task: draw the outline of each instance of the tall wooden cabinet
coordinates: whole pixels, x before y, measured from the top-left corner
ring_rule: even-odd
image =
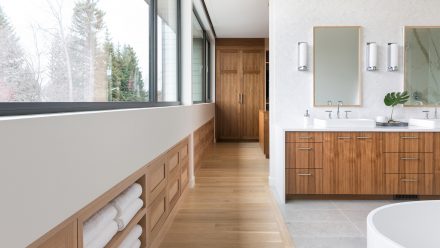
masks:
[[[258,114],[259,110],[264,108],[264,87],[265,60],[264,39],[218,39],[216,42],[216,100],[217,140],[258,140],[259,131],[258,126]]]

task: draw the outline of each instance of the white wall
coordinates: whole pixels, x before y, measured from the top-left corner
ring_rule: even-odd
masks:
[[[0,120],[0,165],[1,169],[0,178],[1,211],[0,216],[2,223],[0,227],[2,247],[24,247],[101,195],[113,186],[140,168],[188,135],[214,116],[214,108],[213,103],[189,106],[82,113],[13,119],[4,118]]]
[[[329,108],[313,108],[313,70],[312,66],[313,26],[338,26],[357,25],[362,27],[362,49],[364,53],[366,42],[373,41],[379,43],[379,72],[365,72],[365,59],[361,58],[363,91],[363,106],[359,108],[343,108],[343,110],[352,110],[351,117],[366,117],[373,118],[378,115],[388,115],[390,111],[383,103],[383,98],[386,93],[392,91],[403,90],[403,71],[391,73],[386,71],[386,43],[391,42],[397,42],[400,46],[400,68],[403,68],[402,50],[403,44],[403,29],[405,25],[440,25],[440,17],[438,13],[440,2],[436,0],[367,0],[334,0],[330,1],[314,0],[271,0],[270,7],[270,111],[271,138],[270,143],[271,163],[271,182],[276,186],[280,199],[284,196],[284,160],[282,127],[289,127],[302,126],[302,118],[306,109],[310,109],[313,117],[326,117],[325,111]],[[297,45],[298,41],[305,41],[309,43],[309,60],[310,72],[298,72],[297,67]],[[420,108],[397,108],[395,118],[407,118],[411,116],[424,117]]]

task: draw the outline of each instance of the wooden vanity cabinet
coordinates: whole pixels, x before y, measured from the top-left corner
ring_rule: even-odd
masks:
[[[286,132],[285,145],[286,195],[305,195],[309,194],[340,195],[440,195],[440,133],[420,132]]]

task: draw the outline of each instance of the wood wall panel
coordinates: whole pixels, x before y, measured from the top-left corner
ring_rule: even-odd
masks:
[[[214,142],[214,119],[212,119],[206,123],[194,132],[194,167],[195,167],[194,171],[196,171],[200,168],[201,164],[201,161],[206,151]]]
[[[259,110],[259,140],[260,146],[265,154],[266,158],[269,158],[269,111],[263,110]]]

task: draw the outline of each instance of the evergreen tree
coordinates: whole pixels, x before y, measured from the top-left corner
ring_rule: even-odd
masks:
[[[123,47],[121,52],[120,47],[115,48],[111,41],[107,40],[105,47],[108,55],[108,61],[109,69],[111,73],[109,86],[111,93],[109,96],[109,101],[145,101],[146,97],[148,97],[144,89],[144,83],[142,77],[142,73],[139,67],[137,56],[133,48],[127,45]]]
[[[0,101],[4,101],[8,102],[11,101],[30,102],[41,101],[41,88],[26,58],[22,49],[19,45],[19,39],[16,35],[14,29],[10,24],[7,18],[0,7],[0,85]]]

